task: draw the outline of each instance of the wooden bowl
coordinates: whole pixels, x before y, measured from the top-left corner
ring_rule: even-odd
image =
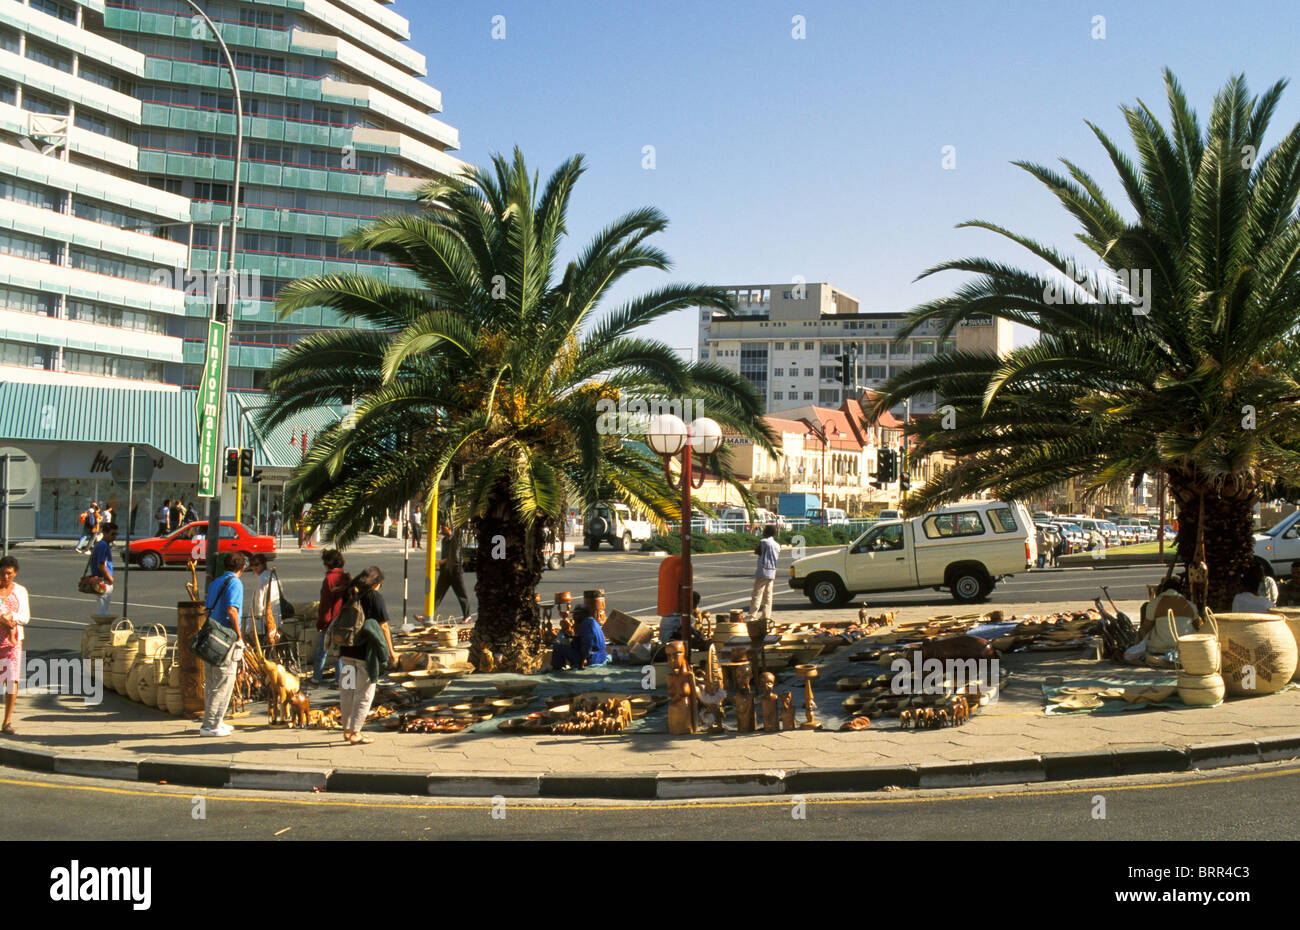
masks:
[[[445,689],[449,683],[449,678],[433,677],[419,673],[412,673],[412,677],[401,684],[403,688],[421,698],[427,698],[435,696]]]
[[[436,665],[430,670],[439,677],[449,679],[459,678],[472,673],[475,671],[474,666],[469,663],[459,663],[452,665]]]
[[[493,682],[494,686],[502,697],[512,697],[530,694],[537,686],[538,682],[518,679]]]

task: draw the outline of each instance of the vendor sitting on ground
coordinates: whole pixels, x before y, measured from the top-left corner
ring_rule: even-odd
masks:
[[[1259,562],[1255,562],[1241,577],[1241,590],[1234,598],[1231,608],[1232,612],[1256,613],[1269,611],[1275,606],[1278,593],[1276,582],[1267,575]]]
[[[567,668],[582,669],[592,665],[602,665],[609,661],[604,634],[599,622],[583,605],[573,607],[572,616],[574,634],[572,643],[568,645],[556,645],[553,650],[551,667],[555,670],[563,670]]]

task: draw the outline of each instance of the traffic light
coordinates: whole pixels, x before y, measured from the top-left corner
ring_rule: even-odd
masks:
[[[249,478],[253,477],[253,449],[239,449],[239,476],[242,478]]]
[[[853,385],[852,366],[852,355],[847,353],[836,357],[841,365],[841,370],[840,381],[845,389],[851,389]]]
[[[884,484],[890,483],[896,479],[897,475],[896,452],[891,449],[880,449],[876,476],[878,481]]]
[[[905,492],[910,490],[910,476],[905,470],[900,476],[900,490]]]
[[[240,462],[240,449],[233,447],[226,448],[226,464],[225,475],[232,478],[239,476]]]

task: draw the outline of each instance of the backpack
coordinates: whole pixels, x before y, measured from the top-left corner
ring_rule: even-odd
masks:
[[[354,646],[365,621],[365,616],[360,601],[358,600],[348,604],[343,605],[335,619],[331,624],[328,632],[330,648],[336,649]]]

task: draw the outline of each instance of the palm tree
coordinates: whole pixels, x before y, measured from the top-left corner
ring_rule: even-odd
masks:
[[[331,307],[364,328],[314,334],[281,357],[267,379],[272,401],[261,417],[268,428],[307,408],[354,399],[354,414],[317,438],[291,489],[333,525],[338,543],[351,543],[376,508],[392,507],[432,491],[444,475],[455,474],[453,525],[471,526],[478,542],[476,643],[502,653],[508,669],[532,671],[541,640],[533,603],[546,534],[560,529],[569,503],[589,504],[609,494],[662,520],[680,516],[659,460],[608,428],[607,405],[629,398],[690,400],[715,420],[771,448],[772,436],[761,423],[762,401],[746,379],[714,364],[685,364],[667,344],[634,334],[674,310],[699,306],[733,313],[731,300],[722,288],[674,283],[643,294],[595,319],[596,310],[611,287],[633,269],[669,269],[669,258],[646,241],[668,225],[660,211],[645,207],[615,219],[557,274],[570,196],[584,166],[580,155],[563,163],[540,189],[517,148],[512,161],[495,155],[490,171],[470,169],[463,178],[432,182],[421,192],[422,212],[386,216],[342,239],[346,249],[379,251],[414,272],[420,286],[397,286],[359,275],[325,275],[292,282],[277,298],[282,314],[312,306]],[[714,462],[715,473],[727,475],[726,463]]]
[[[1193,564],[1201,529],[1210,576],[1209,603],[1218,610],[1229,607],[1239,575],[1252,563],[1252,509],[1269,483],[1300,472],[1300,388],[1295,379],[1300,350],[1300,227],[1295,210],[1300,189],[1300,125],[1261,155],[1263,139],[1286,82],[1279,81],[1260,97],[1250,97],[1244,77],[1233,77],[1216,96],[1204,130],[1172,72],[1164,71],[1171,124],[1163,127],[1145,103],[1121,107],[1136,151],[1136,163],[1098,127],[1088,122],[1119,178],[1129,208],[1114,207],[1093,177],[1069,160],[1061,159],[1066,175],[1026,161],[1014,163],[1044,184],[1079,223],[1078,238],[1102,271],[1093,275],[1061,252],[990,222],[960,224],[990,230],[1022,246],[1056,272],[1043,275],[979,257],[942,262],[919,277],[955,269],[978,276],[951,294],[914,308],[902,336],[929,320],[940,321],[945,337],[963,322],[994,315],[1037,330],[1038,340],[1000,357],[990,353],[950,352],[891,379],[877,410],[934,389],[952,408],[917,428],[922,448],[959,456],[958,464],[929,483],[910,503],[913,510],[983,490],[1011,498],[1031,494],[1068,477],[1094,488],[1163,471],[1179,516],[1178,558]]]

